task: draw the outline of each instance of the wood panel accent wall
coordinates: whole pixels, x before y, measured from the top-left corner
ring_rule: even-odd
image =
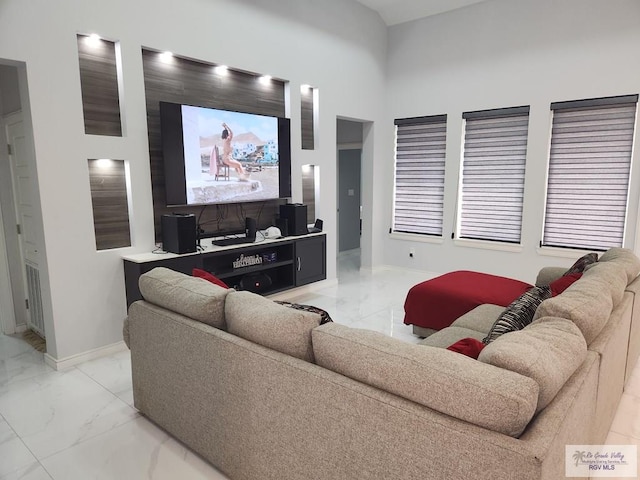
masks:
[[[131,242],[126,181],[125,161],[121,160],[88,159],[88,164],[96,243],[96,249],[101,250],[131,246]]]
[[[308,88],[301,91],[301,128],[302,150],[315,150],[314,125],[314,88]]]
[[[142,48],[146,101],[152,188],[156,241],[161,241],[160,219],[163,214],[178,213],[193,213],[200,217],[200,223],[205,231],[235,231],[244,229],[245,217],[249,216],[258,219],[258,229],[274,224],[281,200],[201,207],[166,207],[164,166],[162,152],[159,107],[161,101],[281,117],[285,117],[285,83],[278,80],[272,80],[268,83],[260,82],[257,75],[228,69],[225,73],[217,73],[212,64],[174,56],[164,60],[158,52]]]
[[[302,168],[302,202],[307,205],[307,223],[310,224],[315,222],[316,215],[315,210],[315,169],[319,167],[312,165],[304,165]]]
[[[77,35],[78,52],[85,130],[86,134],[113,136],[122,136],[122,129],[119,98],[116,57],[116,46],[114,42],[101,39],[91,39],[84,35]]]

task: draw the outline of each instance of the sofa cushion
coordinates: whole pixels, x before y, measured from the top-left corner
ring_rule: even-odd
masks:
[[[511,303],[500,315],[496,320],[487,335],[482,341],[487,344],[493,341],[502,335],[509,332],[520,330],[531,323],[537,308],[543,301],[551,297],[551,288],[548,286],[537,286],[532,288]]]
[[[266,347],[310,362],[314,361],[313,350],[311,340],[311,330],[321,324],[321,316],[316,313],[290,308],[278,304],[271,300],[254,293],[246,291],[234,291],[227,296],[225,304],[225,313],[228,332]]]
[[[420,342],[421,345],[443,348],[445,348],[462,339],[467,338],[474,338],[481,341],[485,334],[485,333],[471,329],[452,325],[452,326],[442,329],[427,337]]]
[[[522,330],[509,333],[498,338],[485,347],[480,353],[478,360],[502,368],[519,373],[536,381],[539,386],[539,393],[537,411],[541,410],[550,403],[568,379],[577,369],[585,359],[587,351],[587,345],[579,329],[571,321],[561,318],[546,317],[537,320]]]
[[[149,302],[220,329],[225,329],[224,305],[226,296],[231,290],[213,284],[203,279],[194,277],[162,267],[157,267],[139,277],[139,289],[144,299]]]
[[[489,332],[495,321],[506,308],[503,306],[491,304],[483,304],[475,308],[469,312],[463,315],[453,322],[452,326],[455,326],[474,330],[481,333],[485,336]]]
[[[328,323],[313,330],[313,345],[316,361],[319,365],[361,382],[368,384],[456,418],[512,436],[518,436],[532,418],[537,403],[538,387],[535,381],[519,374],[490,366],[443,348],[435,348],[407,343],[370,330],[356,329],[333,323]]]
[[[610,249],[601,255],[600,262],[610,264],[614,264],[624,271],[627,277],[627,284],[631,283],[638,275],[640,271],[640,259],[631,250],[623,248],[616,248],[618,247]]]

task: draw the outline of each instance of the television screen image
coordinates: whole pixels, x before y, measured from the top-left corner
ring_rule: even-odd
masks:
[[[193,205],[247,201],[255,201],[279,198],[279,166],[278,117],[273,117],[228,111],[194,106],[182,105],[181,109],[186,193],[186,205]]]

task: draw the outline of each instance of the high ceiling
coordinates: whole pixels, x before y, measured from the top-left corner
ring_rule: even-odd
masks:
[[[393,25],[456,9],[486,0],[355,0],[360,3],[378,12],[387,25]]]

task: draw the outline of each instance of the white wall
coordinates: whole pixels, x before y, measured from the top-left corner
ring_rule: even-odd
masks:
[[[570,265],[578,253],[568,253],[566,258],[543,255],[538,249],[542,227],[550,122],[549,104],[556,101],[639,93],[640,89],[640,3],[636,0],[491,0],[444,14],[390,28],[388,52],[388,125],[396,118],[448,113],[444,225],[443,241],[439,244],[394,239],[385,234],[384,247],[386,263],[438,272],[466,269],[497,273],[533,282],[537,270],[544,265]],[[531,106],[527,157],[522,245],[520,252],[472,248],[458,245],[449,237],[454,228],[461,147],[462,112],[520,105]],[[640,148],[636,148],[625,246],[634,249],[638,206]],[[391,199],[393,194],[390,181],[379,194]],[[384,214],[390,227],[392,214],[390,201]],[[387,177],[393,178],[392,161],[385,166]],[[414,259],[408,258],[409,247],[417,250]]]
[[[335,212],[335,175],[336,116],[380,122],[384,114],[384,102],[374,101],[383,97],[387,31],[377,14],[354,2],[339,0],[182,0],[99,1],[95,0],[28,1],[6,0],[0,3],[0,58],[26,62],[45,235],[46,258],[51,289],[51,305],[45,312],[52,329],[50,351],[57,360],[121,341],[121,323],[126,313],[121,255],[150,251],[154,246],[152,205],[141,50],[143,46],[254,72],[265,73],[291,81],[294,201],[301,200],[301,165],[320,164],[323,212]],[[121,43],[124,87],[122,108],[126,130],[122,139],[84,135],[77,51],[76,34],[94,32]],[[133,210],[131,248],[97,252],[95,246],[87,166],[87,159],[108,157],[130,161]],[[299,85],[309,83],[320,91],[319,147],[314,151],[300,150]],[[328,236],[328,277],[335,277],[335,217],[325,219]],[[382,136],[374,138],[375,158],[387,149]],[[374,158],[376,165],[384,160]]]

